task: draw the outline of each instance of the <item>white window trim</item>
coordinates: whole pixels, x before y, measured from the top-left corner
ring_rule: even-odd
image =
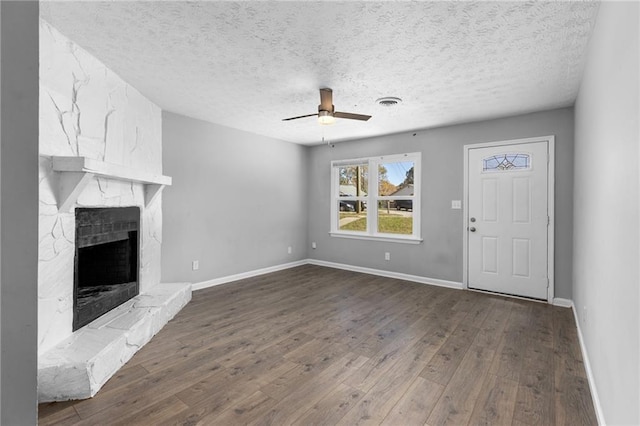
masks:
[[[330,235],[334,237],[380,241],[413,244],[418,244],[422,242],[420,221],[421,203],[421,152],[344,160],[331,161],[331,208]],[[366,210],[368,230],[364,232],[339,230],[339,217],[338,200],[356,200],[365,201],[368,206],[377,206],[377,201],[386,199],[408,199],[413,200],[412,216],[413,220],[413,233],[409,235],[381,233],[377,233],[377,208]],[[414,196],[378,196],[378,165],[382,163],[397,162],[412,161],[414,165]],[[339,197],[338,191],[339,185],[339,166],[367,165],[369,172],[367,195],[358,197]]]

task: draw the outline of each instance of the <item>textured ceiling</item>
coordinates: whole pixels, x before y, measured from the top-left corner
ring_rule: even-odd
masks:
[[[572,105],[577,94],[587,46],[599,4],[592,2],[266,2],[138,2],[41,2],[41,16],[68,37],[89,51],[163,109],[262,135],[303,144],[318,144],[324,135],[329,141],[338,141],[458,123]],[[282,118],[317,112],[320,86],[333,88],[335,110],[373,115],[368,122],[337,120],[333,126],[319,126],[315,117],[286,122]],[[386,108],[376,104],[375,99],[386,96],[400,97],[403,101],[398,107]]]

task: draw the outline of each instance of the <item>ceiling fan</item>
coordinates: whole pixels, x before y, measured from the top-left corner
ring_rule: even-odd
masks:
[[[320,124],[331,124],[335,122],[335,118],[340,118],[366,121],[372,116],[366,115],[335,111],[335,110],[332,100],[332,89],[328,88],[320,88],[320,96],[321,102],[318,108],[318,113],[286,118],[281,121],[287,121],[314,116],[318,116],[318,120]]]

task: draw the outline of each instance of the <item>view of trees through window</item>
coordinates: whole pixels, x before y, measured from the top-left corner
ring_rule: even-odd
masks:
[[[414,161],[398,161],[392,162],[378,163],[376,172],[373,178],[377,183],[377,193],[368,195],[370,174],[368,165],[348,165],[339,167],[339,221],[338,230],[367,232],[367,204],[377,206],[376,212],[377,222],[377,233],[412,235],[413,231]]]
[[[393,195],[396,191],[413,183],[414,170],[414,166],[412,162],[398,162],[387,164],[379,164],[378,169],[379,195],[384,196],[388,196]],[[351,186],[357,189],[359,187],[361,193],[366,195],[368,184],[368,166],[363,165],[359,166],[344,166],[339,168],[339,178],[341,186]],[[393,181],[389,178],[389,172],[387,167],[397,169],[392,175]],[[404,173],[401,183],[396,179]]]

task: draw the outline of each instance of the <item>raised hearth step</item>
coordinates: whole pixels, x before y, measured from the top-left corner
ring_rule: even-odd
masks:
[[[92,397],[121,367],[191,300],[191,283],[164,283],[155,286],[148,292],[135,297],[78,330],[71,336],[40,356],[38,360],[38,402],[60,401]]]

